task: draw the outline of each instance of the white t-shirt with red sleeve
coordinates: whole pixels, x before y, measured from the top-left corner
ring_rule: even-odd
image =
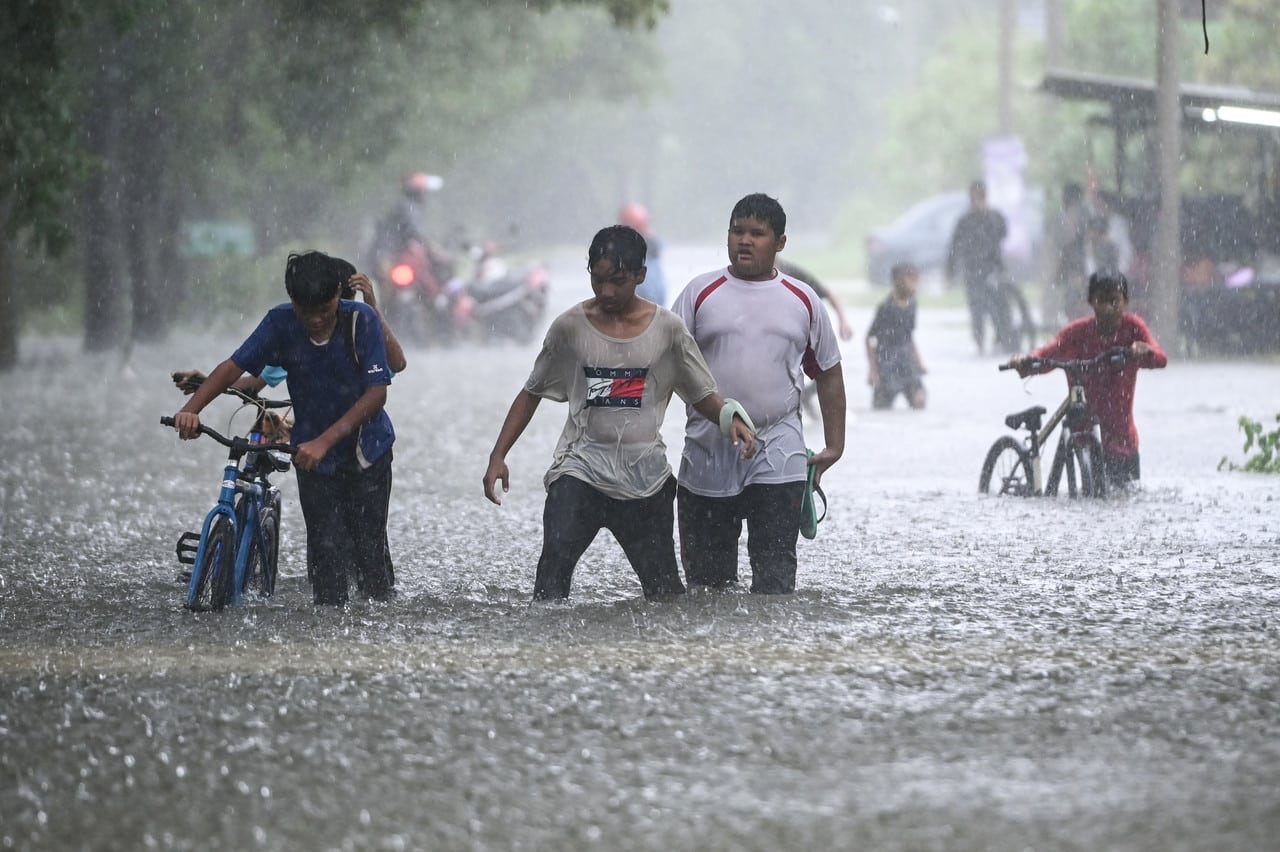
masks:
[[[711,370],[721,396],[738,400],[753,420],[761,446],[753,460],[740,459],[740,450],[724,439],[717,426],[689,409],[678,481],[695,494],[712,497],[737,495],[749,484],[776,484],[805,480],[807,471],[805,443],[801,414],[801,395],[806,377],[832,368],[841,361],[838,339],[824,306],[808,284],[794,277],[777,273],[767,281],[745,281],[734,276],[728,267],[695,277],[678,296],[671,309],[685,322]]]

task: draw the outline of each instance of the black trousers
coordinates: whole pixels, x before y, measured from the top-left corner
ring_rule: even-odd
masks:
[[[805,481],[791,483],[750,485],[734,497],[706,497],[695,494],[682,486],[678,488],[678,518],[682,560],[687,584],[722,588],[738,582],[737,555],[743,520],[747,523],[749,560],[752,571],[751,593],[783,594],[794,592],[797,568],[796,551]]]
[[[296,469],[299,499],[307,531],[308,564],[315,602],[319,604],[344,604],[348,599],[348,572],[353,569],[361,592],[371,598],[383,599],[389,596],[392,582],[387,551],[387,521],[392,480],[392,453],[390,449],[368,468],[361,470],[353,458],[330,475]]]
[[[1140,480],[1140,458],[1138,454],[1128,457],[1104,454],[1104,469],[1109,485],[1116,486],[1124,486],[1131,482],[1136,482]]]
[[[1007,302],[996,288],[996,273],[971,280],[966,277],[965,284],[967,302],[970,315],[971,334],[979,349],[985,351],[985,329],[987,318],[991,322],[993,334],[993,349],[1004,345],[1009,339],[1012,320]]]
[[[685,592],[677,566],[673,539],[675,480],[671,476],[661,489],[651,497],[629,500],[612,498],[579,479],[566,475],[557,479],[548,487],[543,516],[543,547],[537,568],[533,598],[537,600],[568,598],[576,563],[602,528],[611,532],[623,550],[640,581],[645,598]]]

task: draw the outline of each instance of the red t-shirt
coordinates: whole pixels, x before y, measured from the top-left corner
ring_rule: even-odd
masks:
[[[1115,336],[1107,339],[1099,335],[1095,317],[1087,317],[1073,321],[1066,325],[1053,340],[1030,353],[1035,357],[1063,360],[1092,358],[1109,349],[1117,347],[1130,347],[1134,342],[1143,341],[1152,349],[1151,353],[1142,357],[1128,360],[1122,365],[1101,364],[1084,373],[1083,382],[1089,412],[1099,418],[1103,450],[1108,456],[1131,457],[1138,453],[1138,435],[1133,419],[1133,406],[1138,368],[1161,368],[1167,365],[1167,357],[1157,343],[1143,320],[1135,314],[1124,313]]]

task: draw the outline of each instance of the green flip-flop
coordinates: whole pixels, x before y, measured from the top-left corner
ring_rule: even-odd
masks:
[[[800,532],[806,539],[812,539],[816,537],[818,525],[825,517],[827,510],[827,501],[821,487],[815,484],[816,467],[810,464],[807,469],[806,485],[802,499]],[[815,497],[820,499],[822,504],[821,514],[818,513]],[[807,456],[811,458],[814,454],[812,450],[806,449]]]

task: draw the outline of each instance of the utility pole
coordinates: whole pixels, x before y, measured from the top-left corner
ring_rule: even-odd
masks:
[[[998,35],[999,40],[998,53],[998,132],[1000,136],[1008,136],[1012,131],[1013,47],[1016,19],[1015,0],[1000,0]]]
[[[1045,63],[1048,68],[1057,68],[1061,66],[1062,52],[1062,0],[1045,0],[1044,6],[1045,28]]]
[[[1181,194],[1179,180],[1181,149],[1182,116],[1179,73],[1181,29],[1179,0],[1155,0],[1158,25],[1157,37],[1156,118],[1155,152],[1157,163],[1157,184],[1159,203],[1156,232],[1153,244],[1151,274],[1152,323],[1156,335],[1166,350],[1172,351],[1178,342],[1178,316],[1181,291],[1182,251],[1180,235]]]

